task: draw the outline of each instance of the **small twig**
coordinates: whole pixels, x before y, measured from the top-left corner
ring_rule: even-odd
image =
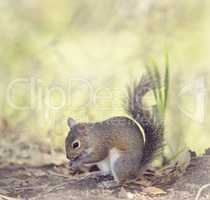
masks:
[[[0,200],[19,200],[21,199],[9,197],[4,195],[0,194]]]
[[[25,190],[36,189],[40,188],[43,189],[46,187],[42,186],[30,186],[28,187],[14,187],[13,190]],[[12,187],[9,186],[5,186],[7,187],[1,187],[4,189],[8,189]],[[1,193],[0,196],[1,198]]]
[[[45,192],[42,194],[45,194],[55,191],[59,190],[57,189],[59,188],[67,185],[68,183],[66,183],[68,182],[61,184],[53,186],[53,187],[49,189]]]
[[[52,172],[50,171],[49,173],[54,176],[57,176],[70,179],[71,177],[63,174]]]

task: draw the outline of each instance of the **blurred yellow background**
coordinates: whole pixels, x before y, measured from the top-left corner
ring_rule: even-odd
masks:
[[[162,67],[164,60],[164,50],[168,51],[170,59],[171,77],[170,100],[167,116],[167,134],[168,154],[172,155],[181,150],[186,145],[201,154],[210,145],[209,122],[210,116],[209,112],[210,104],[209,82],[210,62],[210,2],[206,0],[202,1],[196,0],[164,0],[160,1],[150,0],[134,0],[130,1],[122,0],[113,1],[81,0],[74,1],[70,0],[22,0],[16,1],[9,0],[0,2],[0,91],[0,129],[2,134],[9,135],[18,133],[21,137],[25,137],[27,142],[39,141],[48,144],[54,149],[63,149],[64,138],[67,133],[66,119],[69,115],[79,121],[99,121],[115,115],[124,115],[122,103],[126,93],[126,86],[139,79],[144,71],[146,63],[154,58]]]

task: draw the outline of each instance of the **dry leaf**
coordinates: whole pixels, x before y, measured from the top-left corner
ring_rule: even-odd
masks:
[[[144,192],[149,195],[162,195],[167,194],[167,192],[159,188],[155,187],[147,187],[143,189],[143,193]]]
[[[142,186],[146,187],[150,187],[152,184],[152,182],[144,178],[140,179],[134,182],[135,183]]]

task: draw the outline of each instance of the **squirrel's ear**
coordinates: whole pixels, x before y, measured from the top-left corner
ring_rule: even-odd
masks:
[[[69,128],[73,128],[77,123],[76,122],[73,118],[68,118],[67,123],[69,127]]]

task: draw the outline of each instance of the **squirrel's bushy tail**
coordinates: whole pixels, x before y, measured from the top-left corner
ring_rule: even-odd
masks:
[[[152,109],[148,110],[148,106],[147,108],[143,103],[143,98],[147,92],[154,90],[157,86],[157,85],[154,80],[150,75],[144,75],[138,84],[134,84],[134,87],[128,89],[128,108],[126,108],[127,113],[133,118],[141,125],[144,130],[145,138],[145,145],[142,159],[141,163],[141,167],[151,162],[157,154],[158,152],[159,154],[162,149],[163,145],[164,138],[163,140],[164,126],[163,120],[159,117],[156,116],[158,116],[156,112],[159,112],[157,106]]]

